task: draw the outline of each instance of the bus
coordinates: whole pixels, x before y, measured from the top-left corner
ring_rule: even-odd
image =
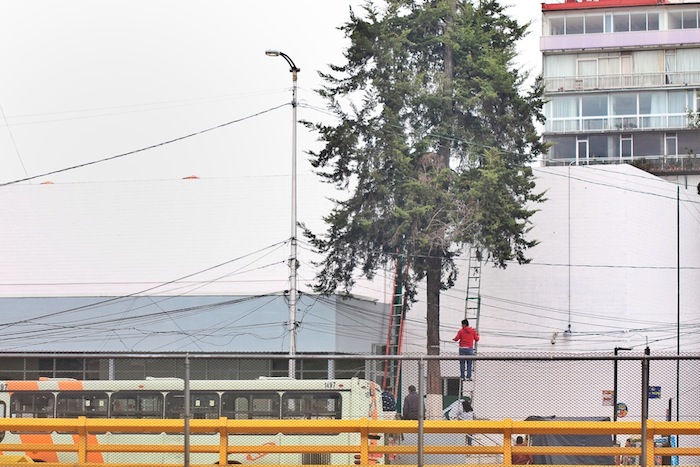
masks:
[[[278,420],[320,419],[378,419],[382,410],[381,389],[376,383],[361,379],[300,380],[289,378],[261,377],[253,380],[191,380],[189,384],[190,400],[190,419],[255,419]],[[81,416],[92,418],[169,419],[184,419],[185,381],[178,378],[148,378],[144,380],[101,380],[41,379],[37,381],[0,381],[0,418],[75,418]],[[353,453],[233,453],[228,456],[228,463],[318,465],[353,464]],[[331,435],[277,434],[239,434],[229,436],[229,445],[285,445],[356,444],[360,441],[357,432]],[[0,454],[20,454],[39,462],[77,462],[76,452],[4,452],[1,445],[28,443],[73,444],[76,438],[72,433],[17,433],[7,430],[0,441]],[[183,445],[183,435],[170,433],[106,433],[90,434],[89,443],[112,445],[116,444]],[[102,463],[142,462],[146,464],[176,464],[182,462],[183,453],[142,453],[90,452],[88,461]],[[219,433],[191,433],[191,445],[219,445]],[[220,458],[214,453],[191,453],[191,462],[197,464],[217,464]],[[377,458],[372,462],[383,463],[383,459]],[[376,443],[384,442],[378,435]]]

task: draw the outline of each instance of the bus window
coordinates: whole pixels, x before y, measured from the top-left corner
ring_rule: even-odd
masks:
[[[293,392],[288,392],[283,395],[282,408],[282,419],[341,419],[341,397],[339,393],[315,393]]]
[[[10,404],[12,418],[53,418],[54,414],[54,394],[46,392],[16,392],[11,395]]]
[[[221,397],[222,417],[226,417],[234,419],[280,419],[280,414],[279,409],[280,405],[279,400],[279,394],[275,392],[224,392]]]
[[[111,407],[112,417],[117,418],[163,418],[163,394],[154,392],[135,392],[119,391],[112,394]]]
[[[193,419],[219,419],[219,398],[217,393],[213,392],[202,392],[192,391],[190,394],[190,414]],[[172,419],[180,419],[184,418],[184,392],[171,392],[166,395],[165,406],[165,418]]]
[[[56,404],[56,413],[58,418],[72,418],[82,416],[93,418],[108,418],[108,394],[101,392],[94,393],[90,392],[65,392],[57,395]]]

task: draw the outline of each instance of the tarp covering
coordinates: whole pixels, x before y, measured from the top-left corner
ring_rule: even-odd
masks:
[[[611,446],[614,444],[610,435],[583,435],[561,434],[533,434],[530,438],[530,444],[534,446]],[[534,464],[559,465],[615,465],[615,461],[614,456],[584,456],[562,455],[534,455]],[[526,419],[528,421],[610,421],[610,417],[557,417],[553,416],[547,417],[535,416],[531,416]]]

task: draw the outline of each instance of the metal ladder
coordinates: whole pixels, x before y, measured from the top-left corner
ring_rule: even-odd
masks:
[[[401,355],[402,349],[405,309],[401,277],[404,264],[403,256],[398,255],[396,261],[393,297],[390,309],[386,347],[386,356],[396,356]],[[394,359],[386,359],[384,367],[383,388],[391,387],[395,398],[397,398],[401,374],[401,361]]]
[[[482,256],[478,248],[470,245],[468,257],[467,288],[465,302],[464,319],[468,319],[472,327],[478,332],[479,328],[480,307],[481,301],[480,288],[482,267],[483,263]],[[469,397],[473,406],[474,400],[474,380],[476,379],[475,364],[473,365],[472,382],[468,382],[460,381],[460,393],[462,397]],[[476,354],[478,342],[474,342],[474,351]]]

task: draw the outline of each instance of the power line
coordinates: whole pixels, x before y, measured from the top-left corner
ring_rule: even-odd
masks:
[[[43,177],[76,169],[124,157],[149,150],[177,142],[212,131],[259,116],[277,109],[290,105],[286,103],[281,105],[274,107],[237,119],[233,120],[208,128],[169,140],[127,152],[88,162],[56,170],[25,178],[3,183],[0,184],[0,188],[6,186]]]

